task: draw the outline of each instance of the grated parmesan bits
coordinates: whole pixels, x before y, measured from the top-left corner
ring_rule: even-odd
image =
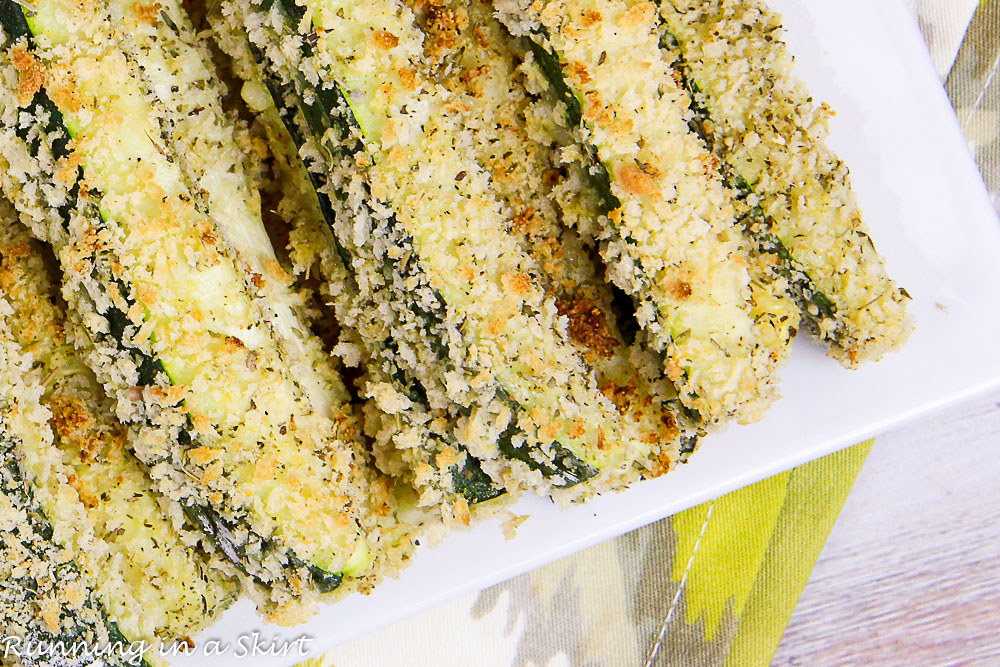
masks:
[[[650,448],[630,474],[652,476],[667,472],[686,450],[692,449],[696,433],[688,432],[682,442],[681,427],[694,431],[677,398],[677,392],[662,371],[662,357],[653,351],[621,302],[627,299],[604,281],[593,238],[600,215],[600,200],[578,164],[561,161],[561,148],[573,139],[553,119],[549,106],[540,99],[534,68],[519,57],[517,46],[503,27],[493,17],[490,3],[414,0],[410,4],[426,36],[423,48],[431,77],[441,82],[453,95],[448,112],[461,115],[463,125],[474,133],[473,148],[477,159],[491,177],[492,190],[499,196],[507,217],[513,221],[510,232],[539,265],[544,288],[554,297],[560,314],[567,319],[567,331],[576,348],[596,373],[600,390],[614,402],[625,421],[632,422]],[[628,477],[614,479],[613,485],[625,485]]]
[[[229,561],[273,619],[290,623],[312,608],[322,593],[352,589],[371,573],[378,544],[367,536],[361,520],[366,494],[352,445],[337,439],[333,419],[314,410],[307,389],[283,362],[283,347],[269,323],[267,305],[217,225],[190,184],[190,174],[171,156],[159,102],[123,45],[127,39],[101,5],[44,0],[18,34],[8,31],[0,63],[0,129],[5,150],[2,186],[36,234],[53,244],[64,273],[63,293],[90,336],[82,352],[115,402],[119,418],[136,426],[133,449],[149,467],[159,493],[180,504],[207,537],[205,543]]]
[[[48,423],[54,436],[46,451],[24,451],[25,461],[52,456],[59,478],[39,478],[39,483],[58,484],[37,495],[48,518],[66,515],[86,522],[75,529],[94,536],[85,549],[73,551],[72,557],[93,586],[108,619],[127,637],[155,644],[187,643],[231,604],[238,591],[236,582],[224,576],[208,556],[194,546],[198,539],[187,530],[176,531],[173,521],[182,518],[165,513],[143,466],[127,449],[128,431],[114,419],[114,407],[70,343],[70,328],[48,273],[43,249],[17,221],[11,206],[0,199],[0,290],[7,299],[10,340],[31,356],[26,375],[41,385],[40,405],[51,414]]]
[[[490,194],[488,177],[472,158],[469,133],[445,109],[449,95],[418,72],[423,41],[413,25],[412,15],[393,0],[362,2],[313,1],[300,6],[290,1],[273,3],[266,11],[254,2],[230,2],[223,4],[235,27],[243,26],[266,68],[265,74],[283,99],[294,96],[305,117],[303,156],[327,182],[326,193],[339,210],[332,230],[372,311],[384,322],[383,339],[365,342],[375,348],[391,338],[395,362],[422,385],[432,410],[444,409],[459,417],[457,438],[494,478],[506,485],[583,494],[576,484],[635,459],[634,450],[648,447],[620,418],[611,401],[599,391],[591,373],[567,339],[556,306],[540,287],[537,266],[508,234],[499,202]],[[390,404],[405,403],[393,386],[384,398]]]
[[[696,103],[704,110],[699,125],[714,151],[741,186],[758,215],[752,226],[756,233],[769,236],[775,261],[783,263],[809,331],[830,347],[830,353],[850,368],[865,360],[875,360],[905,341],[911,326],[906,314],[907,293],[893,284],[863,224],[846,165],[826,145],[828,119],[834,114],[825,104],[817,105],[793,72],[793,58],[782,41],[780,17],[758,0],[664,0],[660,5],[662,41],[669,58],[680,64],[689,78]]]
[[[659,50],[655,5],[644,1],[613,2],[608,0],[530,2],[496,0],[497,14],[514,36],[528,37],[532,56],[559,101],[561,124],[577,133],[578,148],[563,154],[588,166],[606,211],[599,237],[609,279],[635,299],[637,318],[658,350],[666,354],[666,373],[677,385],[682,401],[709,425],[734,417],[743,422],[758,420],[776,395],[772,377],[786,356],[787,336],[773,336],[773,327],[762,328],[754,312],[755,289],[748,267],[750,252],[738,228],[733,201],[717,170],[717,162],[687,126],[689,104]],[[778,290],[764,289],[779,305],[785,300]]]

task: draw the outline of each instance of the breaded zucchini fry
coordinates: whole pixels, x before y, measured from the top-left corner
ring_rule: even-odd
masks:
[[[355,437],[347,392],[338,373],[331,366],[319,340],[305,331],[301,313],[301,300],[290,288],[291,279],[280,266],[261,220],[261,200],[249,177],[248,151],[221,104],[228,91],[218,77],[205,42],[199,38],[179,2],[172,0],[157,1],[156,8],[129,0],[106,0],[111,16],[126,37],[120,45],[141,72],[154,96],[161,119],[162,148],[180,168],[199,208],[211,218],[227,242],[233,247],[256,289],[265,297],[262,301],[269,322],[281,344],[284,362],[303,386],[316,411],[331,418],[346,429],[342,437],[349,441]]]
[[[366,423],[374,442],[374,455],[380,469],[420,490],[418,502],[423,507],[440,507],[446,520],[457,517],[464,524],[470,519],[469,508],[502,495],[505,490],[493,482],[455,436],[456,420],[445,410],[431,408],[424,387],[397,365],[393,340],[384,338],[384,325],[365,308],[361,290],[352,273],[346,270],[329,222],[334,220],[333,206],[321,186],[317,188],[296,152],[296,143],[288,134],[279,114],[295,114],[296,110],[288,108],[278,111],[269,94],[259,96],[264,105],[256,110],[270,140],[269,144],[275,155],[278,179],[285,189],[279,213],[294,226],[288,238],[296,273],[318,272],[323,296],[332,305],[342,330],[340,348],[366,371],[359,381],[361,393],[368,399]]]
[[[18,346],[11,332],[13,309],[0,294],[0,583],[0,627],[6,647],[12,654],[38,649],[62,640],[66,646],[104,646],[118,641],[126,650],[135,637],[126,637],[109,617],[95,588],[95,583],[73,558],[96,545],[93,534],[87,530],[84,508],[74,490],[66,484],[68,472],[54,443],[49,425],[51,413],[38,402],[42,392],[31,357]],[[135,655],[116,651],[107,657],[107,665],[141,664],[127,659]],[[93,661],[66,659],[65,665],[87,665]]]
[[[253,153],[252,139],[222,106],[228,91],[222,82],[203,34],[199,36],[186,10],[175,0],[162,0],[151,14],[149,7],[129,0],[106,0],[112,17],[126,36],[121,45],[141,71],[159,106],[164,151],[179,165],[200,209],[210,216],[229,245],[260,298],[261,308],[281,348],[282,361],[301,388],[315,413],[313,426],[300,416],[300,426],[331,434],[353,447],[357,461],[351,472],[358,477],[350,483],[366,489],[359,518],[374,548],[375,567],[362,585],[367,590],[382,576],[396,569],[391,563],[406,555],[412,546],[409,534],[414,527],[400,523],[391,489],[370,467],[362,433],[362,417],[346,388],[334,360],[311,330],[307,304],[278,259],[262,220],[261,197],[253,177],[257,167],[249,162]]]
[[[906,314],[906,292],[893,284],[863,224],[846,165],[826,146],[827,124],[833,112],[824,104],[817,105],[801,82],[792,74],[793,59],[782,39],[780,17],[757,0],[660,0],[661,46],[683,76],[698,113],[693,123],[723,164],[723,170],[748,203],[747,226],[762,249],[773,255],[777,268],[786,276],[809,331],[830,347],[830,354],[849,366],[876,359],[903,342],[911,329]]]

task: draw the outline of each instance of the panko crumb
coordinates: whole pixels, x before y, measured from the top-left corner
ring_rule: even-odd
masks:
[[[511,541],[517,537],[517,530],[524,522],[528,520],[529,515],[515,515],[511,514],[508,518],[504,519],[501,523],[501,527],[506,540]]]

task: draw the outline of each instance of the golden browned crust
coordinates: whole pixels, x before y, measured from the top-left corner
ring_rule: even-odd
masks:
[[[43,86],[45,78],[45,69],[23,43],[18,43],[13,46],[11,50],[12,61],[18,73],[18,103],[22,106],[26,106]]]
[[[599,306],[597,302],[586,296],[578,294],[561,296],[556,303],[560,314],[567,317],[569,334],[576,341],[597,355],[610,360],[619,346],[619,340],[612,334],[606,313]]]

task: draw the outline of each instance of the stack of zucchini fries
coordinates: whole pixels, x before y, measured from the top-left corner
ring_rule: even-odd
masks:
[[[275,623],[299,623],[323,600],[370,588],[405,564],[421,534],[489,515],[526,492],[570,503],[671,471],[714,429],[759,420],[778,394],[778,375],[801,328],[847,366],[878,358],[901,344],[909,331],[905,290],[894,286],[865,229],[845,166],[825,144],[830,109],[814,102],[794,75],[778,17],[758,0],[218,0],[192,10],[179,0],[0,0],[0,442],[4,536],[0,556],[3,603],[0,627],[24,637],[188,642],[243,592]]]

